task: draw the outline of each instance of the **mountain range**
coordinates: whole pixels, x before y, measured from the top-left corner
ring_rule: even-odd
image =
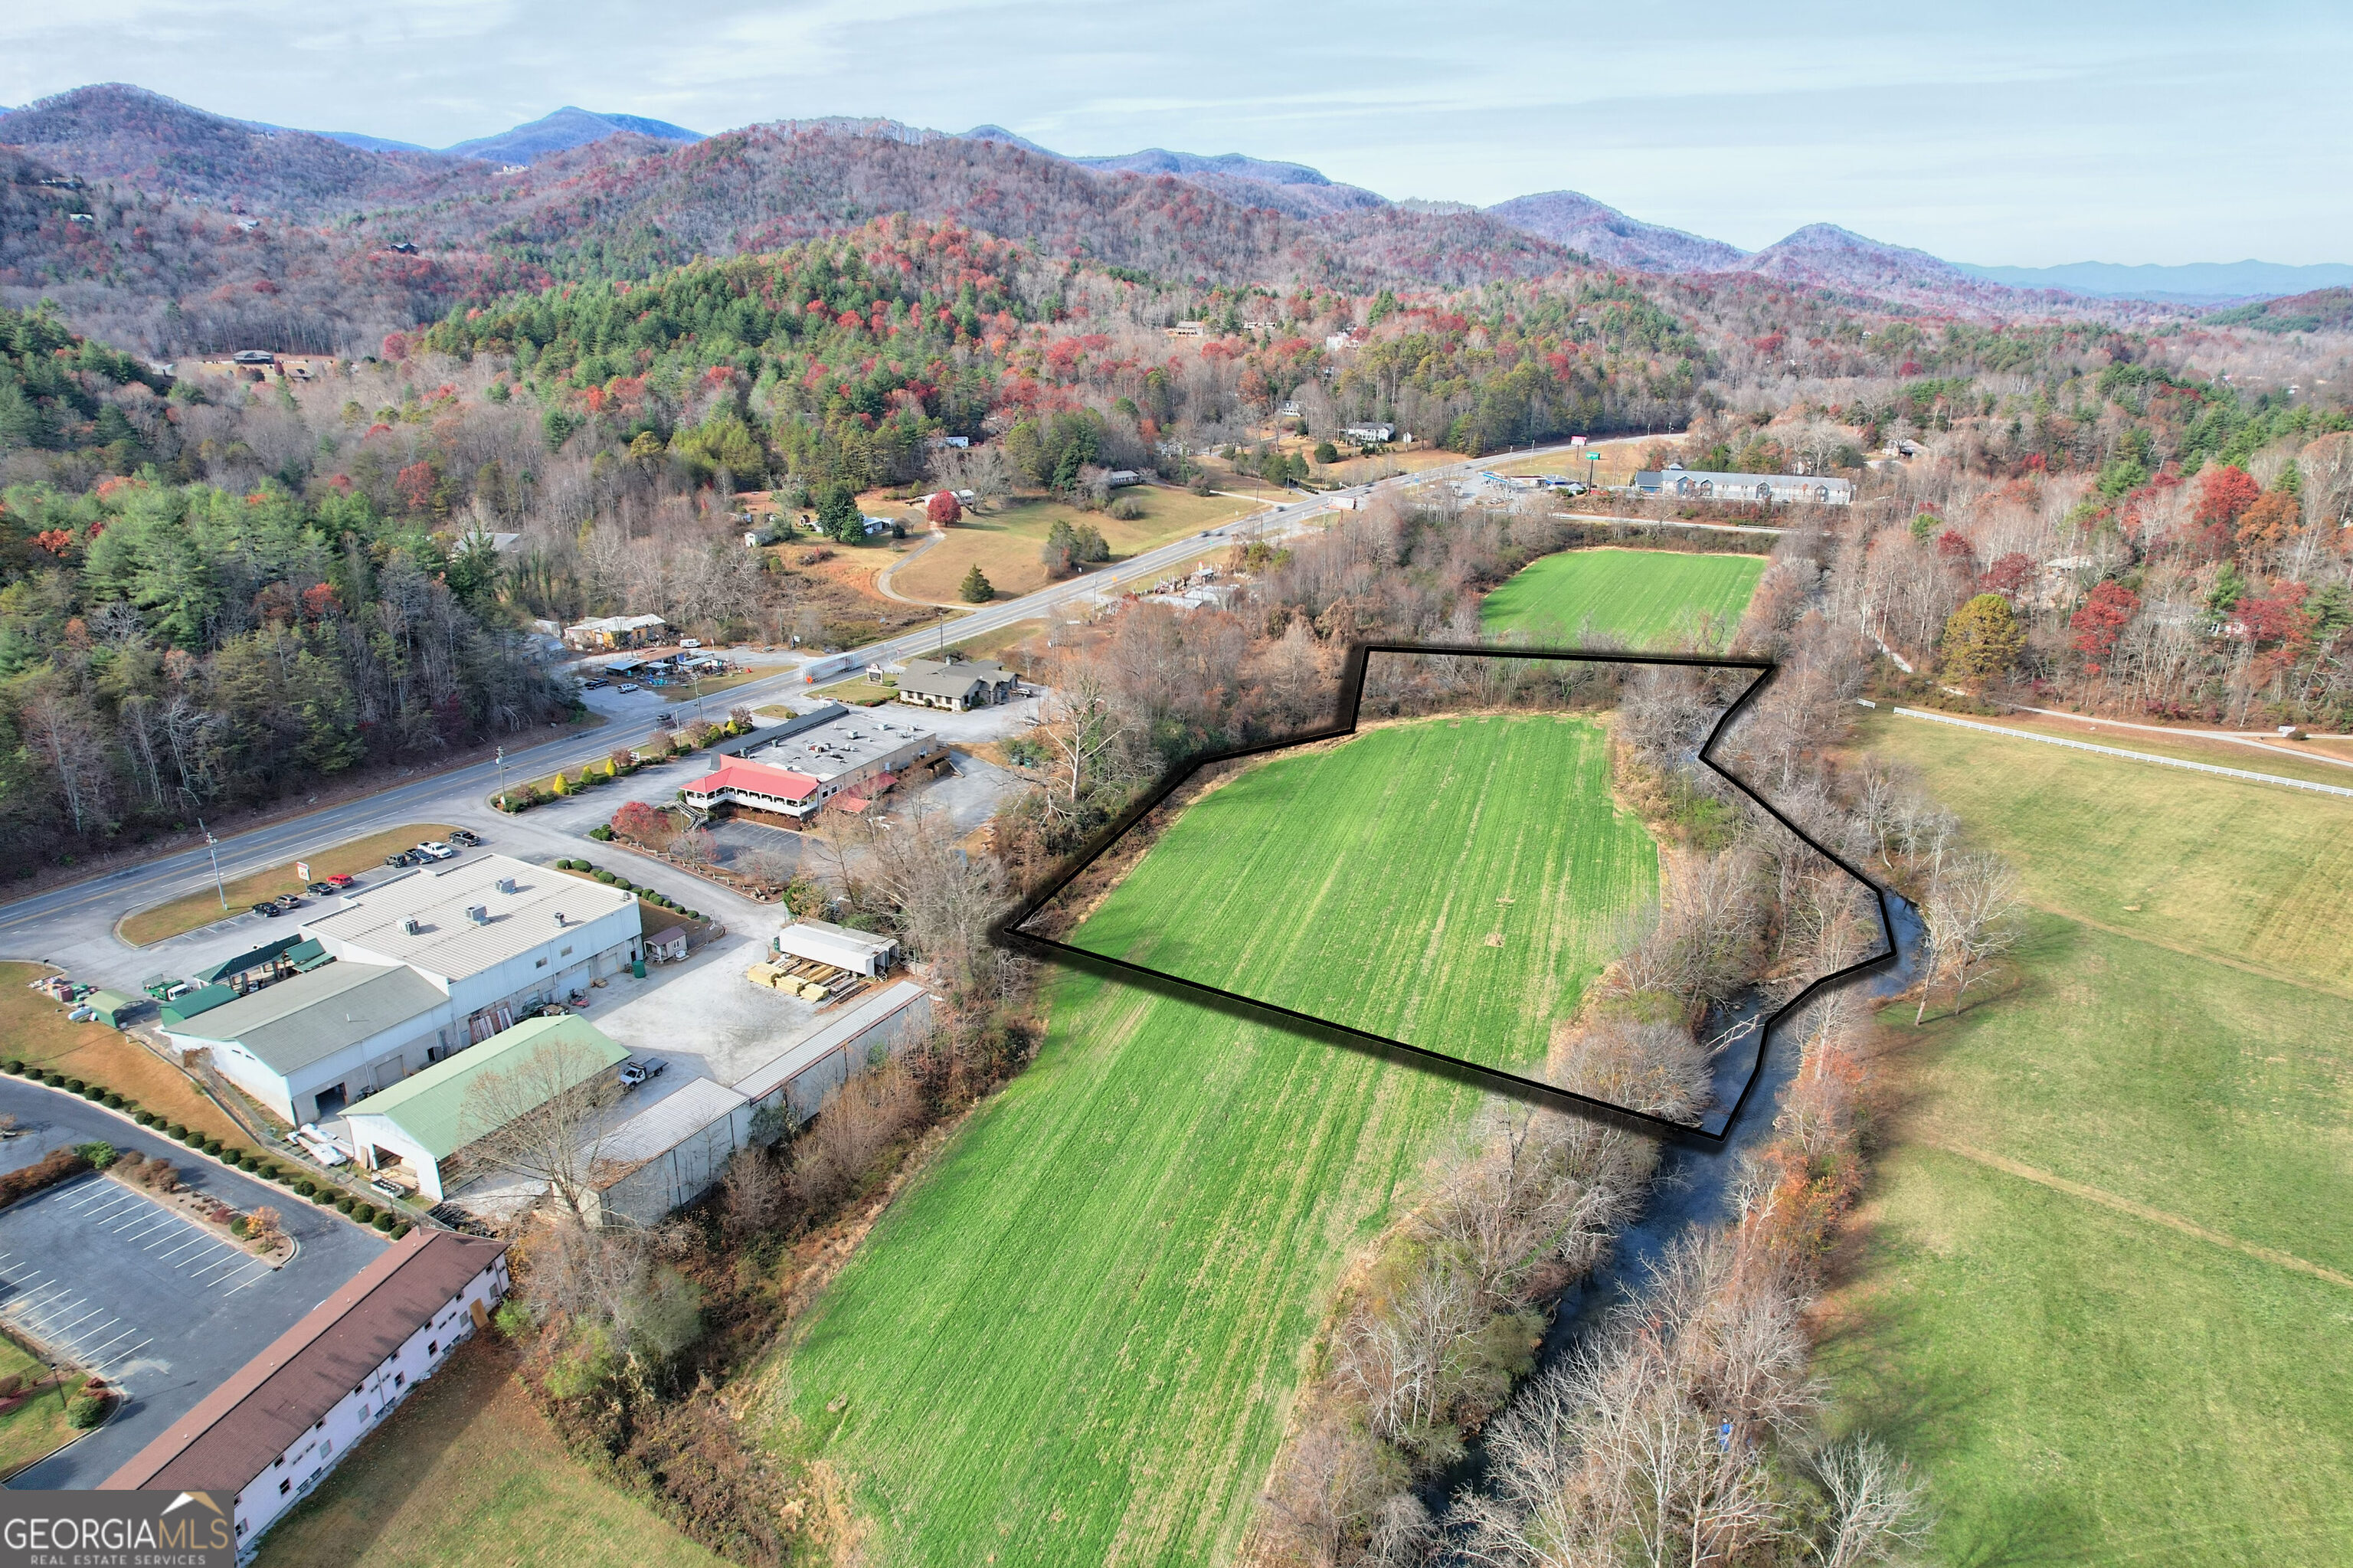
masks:
[[[1347,233],[1411,268],[1425,252],[1445,277],[1462,276],[1462,265],[1442,259],[1500,250],[1507,273],[1544,266],[1556,249],[1614,269],[1672,276],[1751,275],[1783,284],[1853,294],[1905,309],[1992,313],[2096,309],[2106,301],[2194,306],[2279,297],[2353,282],[2353,266],[2285,267],[2258,261],[2174,267],[2083,263],[2052,269],[1963,265],[1824,224],[1810,224],[1758,251],[1636,218],[1574,190],[1526,195],[1482,209],[1447,201],[1395,201],[1297,163],[1150,148],[1119,155],[1065,155],[995,124],[953,134],[883,119],[831,117],[775,121],[722,139],[845,141],[930,149],[947,163],[907,180],[953,185],[1009,157],[1034,179],[1053,165],[1103,178],[1175,181],[1231,204]],[[259,214],[308,217],[391,208],[417,215],[450,197],[489,195],[494,182],[519,167],[572,179],[586,165],[716,144],[700,133],[659,120],[565,107],[531,123],[436,150],[351,132],[314,132],[217,116],[132,86],[101,83],[0,113],[0,140],[68,173]],[[769,200],[769,238],[807,226]]]

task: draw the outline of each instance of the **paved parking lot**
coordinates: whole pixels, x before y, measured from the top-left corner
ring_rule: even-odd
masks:
[[[124,1390],[124,1403],[105,1427],[16,1478],[25,1488],[88,1488],[98,1483],[382,1252],[383,1239],[275,1186],[232,1172],[69,1095],[0,1077],[0,1111],[14,1115],[23,1131],[0,1145],[0,1170],[30,1164],[54,1147],[97,1139],[172,1162],[188,1188],[211,1194],[244,1212],[265,1202],[280,1210],[300,1249],[292,1262],[276,1270],[109,1176],[86,1175],[0,1210],[0,1319],[99,1372]]]

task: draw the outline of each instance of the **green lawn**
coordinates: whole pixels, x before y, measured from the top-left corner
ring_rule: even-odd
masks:
[[[1835,1383],[1840,1419],[1894,1436],[1932,1477],[1944,1562],[2297,1565],[2353,1556],[2353,1368],[2346,1355],[2353,1288],[2231,1246],[2263,1248],[2341,1275],[2353,1274],[2353,1051],[2344,999],[2301,979],[2338,976],[2348,931],[2341,891],[2308,881],[2311,860],[2342,851],[2353,811],[2338,803],[1891,718],[1867,727],[1872,746],[1911,760],[1976,837],[2010,854],[2041,906],[2017,959],[2017,989],[1914,1030],[1910,1007],[1891,1012],[1905,1102],[1874,1176],[1852,1281],[1832,1298],[1821,1368]],[[2037,1173],[2200,1227],[2205,1237],[2044,1182]],[[2054,912],[2073,908],[2124,929],[2109,932]],[[1965,1155],[1968,1148],[2027,1169],[2010,1171]],[[2284,973],[2249,972],[2261,958]]]
[[[1745,609],[1767,563],[1762,556],[1606,548],[1567,551],[1537,559],[1485,597],[1482,606],[1482,623],[1489,632],[1517,630],[1539,643],[1572,644],[1589,632],[1615,632],[1635,647],[1671,647],[1698,627],[1702,616],[1715,616],[1728,631]]]
[[[1051,1030],[1038,1061],[976,1117],[888,1213],[797,1334],[781,1370],[787,1415],[774,1430],[781,1447],[825,1457],[849,1473],[883,1563],[1191,1563],[1230,1556],[1276,1448],[1303,1354],[1345,1263],[1417,1190],[1427,1158],[1477,1105],[1476,1093],[1429,1074],[1148,991],[1066,970],[1051,983]],[[1174,927],[1195,928],[1180,956],[1205,979],[1342,1009],[1370,1027],[1485,1033],[1568,1011],[1599,961],[1597,916],[1655,888],[1655,852],[1638,824],[1611,811],[1599,731],[1549,716],[1452,726],[1443,720],[1372,732],[1332,751],[1283,758],[1217,790],[1186,812],[1078,934],[1089,945],[1168,958]],[[1409,997],[1373,979],[1491,962],[1492,982]],[[1473,801],[1472,782],[1509,764],[1548,767],[1549,789],[1500,788]],[[1442,937],[1430,918],[1447,877],[1460,881]],[[1470,851],[1469,817],[1485,811],[1480,832],[1512,853]],[[1543,909],[1565,916],[1566,934],[1541,939],[1532,927]],[[1574,905],[1556,904],[1542,884],[1576,886]],[[1541,1054],[1541,1031],[1529,1030],[1524,1066]],[[1501,922],[1507,945],[1492,950],[1480,939]]]

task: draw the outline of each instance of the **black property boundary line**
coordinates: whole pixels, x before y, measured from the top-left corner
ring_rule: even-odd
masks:
[[[1672,1135],[1719,1147],[1726,1143],[1765,1069],[1775,1029],[1824,991],[1896,962],[1900,955],[1885,888],[1809,833],[1712,755],[1734,722],[1778,672],[1778,663],[1766,659],[1509,648],[1475,644],[1366,641],[1351,645],[1343,668],[1335,724],[1274,741],[1198,753],[1175,765],[1150,790],[1094,835],[1045,885],[990,927],[993,940],[1081,968],[1103,967],[1181,988],[1289,1022],[1340,1034],[1477,1079],[1498,1090],[1561,1108],[1621,1118]],[[1032,933],[1021,928],[1138,822],[1205,767],[1356,735],[1370,657],[1377,653],[1749,670],[1757,673],[1718,718],[1696,757],[1789,832],[1872,892],[1881,926],[1883,951],[1817,979],[1767,1016],[1760,1032],[1757,1060],[1718,1132],[1657,1116],[1551,1084]]]

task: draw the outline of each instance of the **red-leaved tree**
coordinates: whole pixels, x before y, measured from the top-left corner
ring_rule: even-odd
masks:
[[[2233,523],[2261,496],[2261,489],[2252,476],[2235,465],[2224,465],[2210,471],[2202,477],[2200,497],[2195,515],[2198,523],[2228,524]]]
[[[926,517],[931,524],[943,526],[957,524],[962,514],[962,507],[955,494],[944,489],[931,494],[926,505]]]
[[[1978,590],[1997,593],[2012,599],[2034,577],[2037,566],[2032,556],[2021,552],[2009,552],[1993,562],[1978,580]]]
[[[2112,654],[2117,641],[2139,607],[2138,596],[2112,579],[2096,585],[2086,602],[2069,620],[2075,650],[2086,657],[2088,667],[2094,674]]]
[[[617,835],[656,850],[667,849],[677,835],[677,830],[667,813],[653,806],[640,801],[630,801],[623,804],[613,815],[609,824]]]

